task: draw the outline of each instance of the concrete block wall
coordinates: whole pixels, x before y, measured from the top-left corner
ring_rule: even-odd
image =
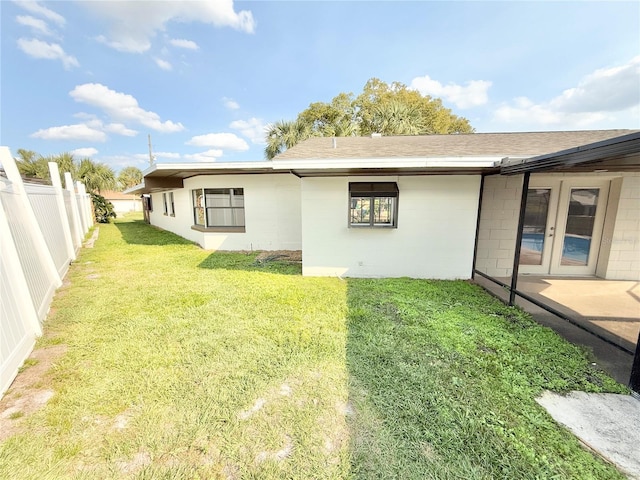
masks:
[[[523,176],[501,176],[495,175],[485,177],[478,241],[476,268],[484,273],[496,277],[506,277],[511,275],[515,250],[517,228]]]
[[[620,194],[611,243],[607,268],[605,278],[615,280],[640,280],[640,173],[635,172],[623,174]]]

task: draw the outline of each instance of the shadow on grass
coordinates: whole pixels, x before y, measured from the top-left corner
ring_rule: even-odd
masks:
[[[347,285],[347,323],[346,358],[351,416],[346,417],[350,432],[351,461],[358,478],[399,478],[408,479],[443,478],[620,478],[611,467],[585,453],[576,440],[571,441],[542,411],[533,399],[546,389],[564,392],[573,390],[625,393],[625,389],[592,365],[582,351],[538,324],[526,312],[504,305],[477,286],[463,281],[438,281],[403,279],[349,279]],[[548,463],[547,458],[564,459]]]
[[[167,231],[157,228],[146,223],[141,219],[124,219],[113,222],[120,232],[123,238],[128,244],[143,245],[193,245],[194,243],[177,235]]]
[[[219,252],[213,253],[198,265],[199,268],[208,269],[240,270],[251,271],[258,271],[286,275],[301,275],[302,271],[302,266],[300,262],[289,261],[278,255],[260,255],[260,252]]]

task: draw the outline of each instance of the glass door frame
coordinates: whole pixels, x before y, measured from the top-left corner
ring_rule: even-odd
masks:
[[[531,177],[528,190],[550,189],[549,203],[547,213],[546,225],[541,255],[541,263],[538,265],[528,265],[520,263],[519,270],[519,274],[540,274],[544,275],[549,273],[551,263],[553,246],[555,238],[556,224],[556,218],[558,210],[558,201],[561,184],[561,179],[545,178],[541,178]]]
[[[584,177],[571,179],[562,181],[560,191],[557,213],[557,219],[549,272],[552,275],[595,275],[599,256],[610,187],[610,180]],[[599,193],[592,232],[588,257],[586,265],[562,265],[563,247],[572,190],[585,188],[598,189]]]

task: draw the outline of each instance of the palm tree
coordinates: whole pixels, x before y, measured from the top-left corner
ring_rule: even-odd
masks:
[[[143,178],[141,170],[136,167],[131,166],[123,169],[120,172],[117,179],[118,185],[122,190],[132,187],[141,183]]]
[[[35,152],[33,151],[22,149],[17,150],[18,157],[15,158],[16,164],[21,175],[28,178],[33,178],[48,179],[50,178],[47,160]]]
[[[306,122],[298,119],[294,121],[279,121],[269,126],[267,130],[267,145],[265,148],[265,155],[268,160],[272,159],[277,155],[294,146],[299,142],[307,139],[314,135],[311,126]]]
[[[421,111],[417,106],[398,101],[391,101],[382,103],[375,107],[372,123],[377,132],[386,135],[417,135],[423,132],[424,126],[424,120]]]
[[[95,162],[88,158],[82,159],[77,171],[76,179],[82,181],[88,191],[100,193],[103,190],[115,189],[116,185],[116,180],[114,172],[110,167],[104,164]]]
[[[354,136],[358,135],[359,131],[359,127],[357,123],[349,119],[343,118],[336,123],[328,124],[322,129],[321,133],[323,137],[339,137]]]

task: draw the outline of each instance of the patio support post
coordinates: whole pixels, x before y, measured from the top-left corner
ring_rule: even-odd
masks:
[[[480,229],[481,211],[484,189],[485,176],[484,173],[481,177],[481,181],[479,189],[478,208],[477,213],[476,226],[474,248],[473,259],[472,264],[471,279],[475,278],[476,263],[477,259],[478,239]]]
[[[515,302],[520,257],[523,232],[523,226],[524,224],[530,174],[531,173],[525,171],[523,181],[519,217],[517,231],[514,259],[510,289],[509,305],[513,306]]]
[[[634,392],[634,396],[640,399],[640,334],[639,334],[634,357],[629,385],[630,389]]]

